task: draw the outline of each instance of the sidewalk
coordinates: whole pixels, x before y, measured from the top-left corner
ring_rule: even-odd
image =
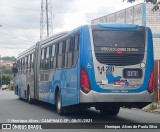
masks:
[[[152,103],[140,110],[148,112],[159,113],[160,115],[160,102],[158,103],[154,103],[156,102]]]

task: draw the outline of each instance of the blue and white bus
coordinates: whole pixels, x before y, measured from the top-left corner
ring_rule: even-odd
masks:
[[[20,98],[27,99],[30,104],[35,100],[38,100],[56,105],[57,113],[61,115],[65,112],[65,108],[87,108],[94,107],[104,115],[109,114],[114,115],[118,114],[120,107],[137,108],[142,108],[153,101],[153,70],[154,64],[153,51],[152,34],[150,28],[131,24],[98,24],[94,25],[83,25],[69,32],[60,33],[39,42],[29,49],[20,54],[17,59],[17,64],[16,64],[18,71],[15,75],[15,92]]]

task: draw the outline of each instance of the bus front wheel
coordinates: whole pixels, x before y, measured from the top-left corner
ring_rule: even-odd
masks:
[[[59,91],[56,95],[56,108],[57,112],[59,115],[63,115],[64,114],[64,110],[63,110],[61,96]]]

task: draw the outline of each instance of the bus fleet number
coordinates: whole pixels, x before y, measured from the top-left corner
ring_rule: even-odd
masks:
[[[99,65],[97,68],[99,73],[102,74],[103,73],[107,74],[105,73],[110,73],[114,72],[114,67],[112,66],[105,66],[107,67],[104,66],[100,67]]]

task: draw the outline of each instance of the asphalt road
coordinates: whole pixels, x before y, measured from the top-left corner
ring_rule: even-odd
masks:
[[[121,108],[120,113],[115,117],[109,116],[105,117],[101,116],[99,111],[97,111],[93,108],[88,110],[72,113],[69,113],[64,116],[59,116],[56,112],[55,107],[52,105],[41,103],[33,104],[29,104],[23,100],[19,100],[19,99],[15,94],[14,96],[14,92],[8,91],[1,91],[0,89],[0,123],[7,123],[13,120],[28,120],[32,119],[34,120],[53,119],[92,119],[93,124],[94,123],[160,123],[160,114],[149,113],[136,110],[127,109]],[[87,130],[87,132],[90,132],[90,130]],[[61,130],[57,130],[55,131],[59,131]],[[73,131],[68,131],[71,132]]]

